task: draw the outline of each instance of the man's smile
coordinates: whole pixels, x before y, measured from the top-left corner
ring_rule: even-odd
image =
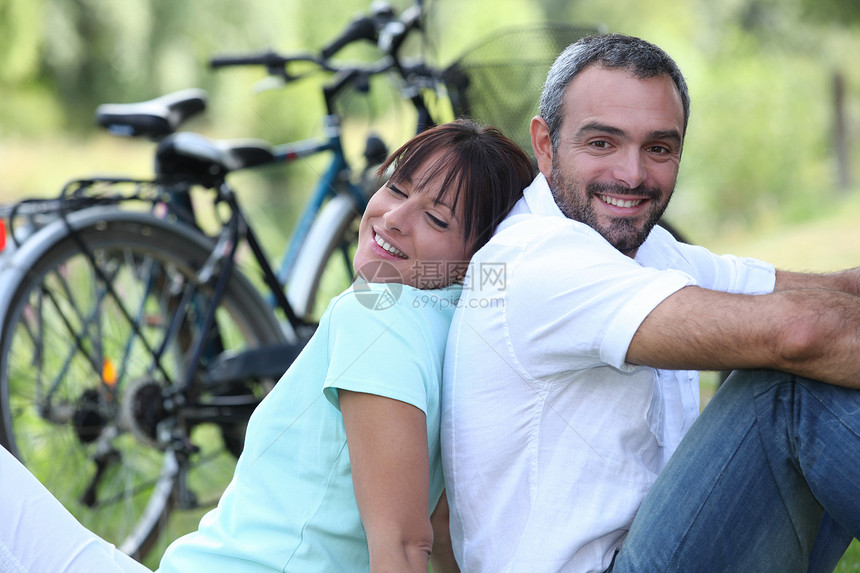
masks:
[[[596,197],[606,204],[618,207],[627,208],[636,207],[646,200],[644,199],[630,199],[626,200],[613,197],[606,195],[597,194]]]

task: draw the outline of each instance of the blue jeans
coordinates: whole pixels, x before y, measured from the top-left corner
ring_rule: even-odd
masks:
[[[707,406],[649,492],[611,569],[612,573],[643,572],[749,572],[832,571],[853,537],[860,534],[860,391],[841,388],[773,371],[756,370],[735,372]]]

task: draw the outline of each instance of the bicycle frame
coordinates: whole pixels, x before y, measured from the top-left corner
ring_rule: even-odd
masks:
[[[350,179],[351,170],[346,160],[342,145],[340,119],[337,115],[329,114],[325,120],[326,139],[322,140],[313,140],[309,139],[276,147],[275,156],[279,161],[288,162],[329,151],[332,155],[331,161],[319,180],[298,221],[289,240],[288,247],[281,260],[278,275],[279,280],[283,285],[288,281],[301,245],[307,236],[312,223],[318,214],[326,199],[332,197],[341,189],[345,189],[363,211],[368,199],[364,190]]]
[[[243,240],[248,244],[263,274],[263,279],[269,290],[267,299],[270,305],[283,311],[300,346],[314,327],[295,314],[285,292],[297,255],[313,223],[326,201],[340,193],[346,193],[358,210],[363,210],[368,200],[364,189],[351,179],[351,171],[342,147],[340,120],[333,112],[325,118],[325,138],[310,138],[278,146],[272,149],[272,163],[289,163],[321,153],[330,153],[331,160],[306,204],[291,236],[277,272],[273,269],[252,228],[247,222],[232,187],[223,181],[218,188],[216,201],[227,204],[230,210],[230,217],[222,226],[210,259],[199,273],[208,277],[216,277],[213,303],[198,326],[204,333],[214,324],[214,312],[227,280],[235,265],[235,252],[239,242]],[[228,371],[237,370],[233,365],[241,363],[247,366],[238,369],[247,378],[247,367],[254,369],[250,374],[275,376],[281,374],[291,362],[291,353],[284,354],[283,349],[259,350],[253,365],[243,356],[230,357],[231,364],[222,364],[222,369]],[[187,210],[187,214],[177,213],[180,217],[194,221],[195,217],[193,206],[188,199],[187,188],[170,190],[168,185],[169,202],[174,206],[174,212]],[[191,388],[199,361],[205,349],[199,345],[195,348],[183,381],[174,387],[178,393]],[[331,91],[332,95],[346,82],[340,82]],[[174,317],[174,322],[179,323],[183,317]],[[259,372],[261,363],[265,372]]]

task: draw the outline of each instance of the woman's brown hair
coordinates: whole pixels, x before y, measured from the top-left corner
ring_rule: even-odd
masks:
[[[496,128],[482,125],[470,119],[458,119],[453,122],[439,125],[420,133],[389,156],[377,172],[381,175],[393,166],[392,183],[411,181],[414,174],[430,160],[434,159],[433,171],[446,173],[441,188],[437,190],[435,200],[440,203],[444,195],[449,202],[454,210],[459,201],[463,201],[464,237],[473,254],[489,240],[498,224],[522,195],[523,189],[530,184],[535,175],[535,168],[531,160],[519,147]],[[422,182],[417,182],[416,190],[423,193]],[[444,149],[443,155],[437,153]]]

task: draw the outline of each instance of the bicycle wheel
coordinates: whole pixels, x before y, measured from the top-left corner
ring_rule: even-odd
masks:
[[[167,522],[174,505],[199,508],[216,501],[232,475],[235,459],[224,445],[223,429],[228,437],[244,426],[242,421],[208,423],[186,419],[182,403],[172,412],[165,412],[164,397],[186,370],[191,339],[206,335],[205,347],[224,353],[284,341],[272,311],[243,276],[234,272],[216,312],[217,328],[202,332],[197,326],[201,312],[210,306],[211,288],[199,281],[199,271],[212,248],[208,239],[184,227],[172,225],[147,214],[99,208],[72,214],[68,220],[88,249],[85,253],[60,220],[28,240],[5,269],[0,302],[0,440],[85,526],[134,557],[142,560]],[[170,531],[173,538],[196,526],[199,515],[181,529]],[[257,381],[253,390],[260,398],[271,381]],[[193,397],[215,392],[201,387]]]
[[[287,291],[288,300],[298,316],[310,322],[317,322],[331,299],[349,287],[354,277],[352,262],[358,236],[358,228],[362,210],[351,196],[340,193],[326,204],[315,219],[300,249],[288,280]]]

